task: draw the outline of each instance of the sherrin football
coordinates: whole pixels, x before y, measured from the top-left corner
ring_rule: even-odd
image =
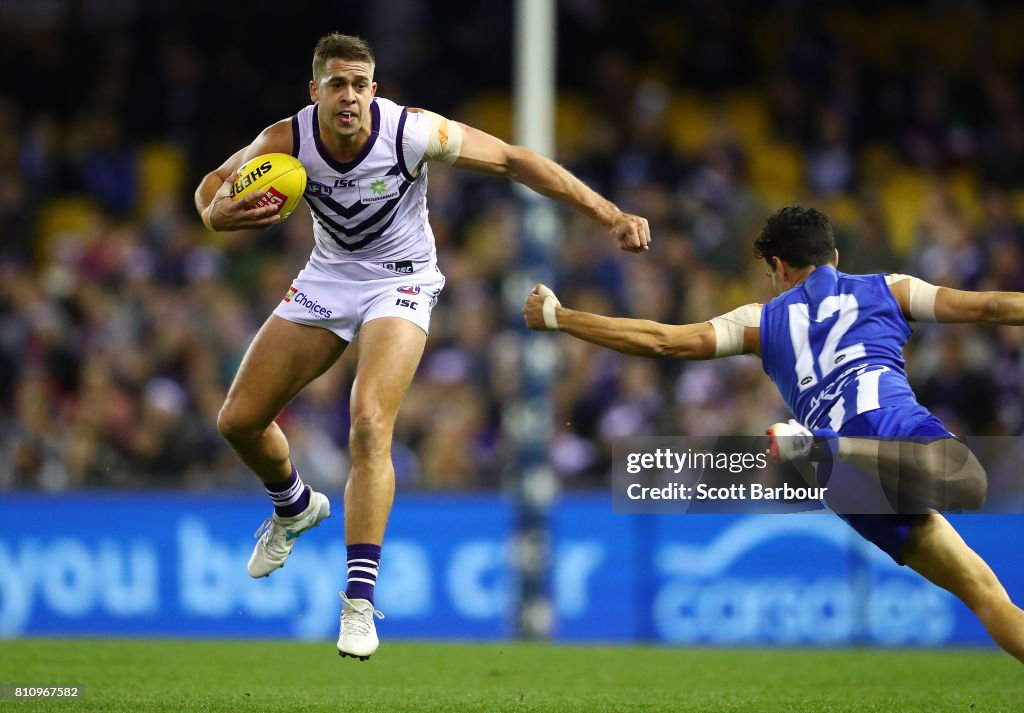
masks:
[[[233,200],[239,200],[254,193],[265,191],[265,195],[254,206],[261,206],[278,203],[281,220],[286,219],[294,210],[303,196],[307,180],[306,171],[302,163],[289,154],[279,153],[269,153],[250,159],[241,167],[232,187],[231,196]]]

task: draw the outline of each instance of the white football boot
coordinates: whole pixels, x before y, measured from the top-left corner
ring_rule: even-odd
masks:
[[[248,574],[254,578],[262,578],[284,565],[298,537],[307,531],[318,526],[322,521],[330,517],[330,504],[328,498],[306,486],[310,493],[309,506],[301,513],[291,517],[281,517],[276,514],[264,521],[253,536],[258,539],[248,563]]]
[[[372,603],[365,599],[349,599],[343,591],[339,594],[342,600],[342,613],[340,619],[340,630],[337,647],[340,656],[357,658],[362,661],[366,661],[377,649],[379,645],[379,640],[376,632],[374,618],[383,619],[384,615],[375,609]]]
[[[814,435],[811,431],[794,419],[790,419],[787,423],[779,422],[768,428],[766,432],[770,439],[770,449],[772,457],[776,462],[785,463],[808,458],[815,444]]]

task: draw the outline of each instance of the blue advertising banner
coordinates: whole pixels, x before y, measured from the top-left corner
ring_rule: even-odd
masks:
[[[555,638],[564,641],[654,641],[682,645],[991,645],[987,634],[965,606],[858,538],[841,520],[829,514],[771,515],[613,515],[609,496],[568,496],[553,510],[553,598],[558,617]],[[342,522],[337,516],[302,538],[284,569],[263,580],[251,580],[244,569],[253,545],[252,534],[268,507],[258,496],[171,494],[81,494],[56,496],[6,495],[0,503],[0,636],[139,636],[335,638],[345,557]],[[496,495],[432,496],[401,494],[396,502],[384,551],[376,604],[388,617],[380,625],[382,635],[393,638],[498,639],[512,635],[511,506]],[[963,536],[991,565],[1016,601],[1024,601],[1024,573],[1018,565],[1024,540],[1024,516],[951,516]]]

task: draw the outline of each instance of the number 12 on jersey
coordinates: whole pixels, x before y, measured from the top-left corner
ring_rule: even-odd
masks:
[[[808,303],[789,304],[789,331],[795,357],[795,369],[798,380],[798,388],[802,392],[818,383],[844,362],[865,356],[864,343],[858,343],[838,349],[839,343],[856,321],[859,311],[857,300],[853,294],[829,295],[819,305],[815,321],[815,328],[838,312],[839,316],[828,332],[816,361],[818,369],[816,373],[810,338],[811,326]]]

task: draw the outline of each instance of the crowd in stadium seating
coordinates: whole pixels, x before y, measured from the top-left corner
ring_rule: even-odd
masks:
[[[195,37],[186,26],[162,30],[160,11],[124,1],[140,15],[84,17],[74,42],[62,15],[0,16],[38,50],[26,60],[45,79],[42,99],[24,77],[0,101],[0,488],[161,487],[249,487],[254,482],[216,432],[216,413],[245,348],[309,254],[310,222],[305,210],[271,231],[213,236],[204,230],[189,203],[190,190],[202,175],[269,122],[300,108],[308,47],[294,47],[287,68],[263,83],[238,68],[260,71],[242,47],[223,49],[206,27]],[[654,2],[636,48],[613,42],[643,20],[569,1],[561,8],[563,110],[559,158],[623,208],[649,217],[655,242],[649,255],[619,253],[599,226],[567,212],[558,265],[560,298],[569,307],[673,322],[699,321],[750,301],[770,299],[769,282],[748,248],[766,214],[792,199],[817,205],[834,217],[843,270],[909,272],[939,284],[974,289],[1024,290],[1024,111],[1020,49],[1000,54],[999,29],[1020,27],[1021,15],[970,16],[977,40],[950,61],[849,41],[858,32],[853,11],[794,25],[770,48],[757,44],[760,34],[709,7],[691,23],[674,16],[673,4]],[[394,456],[400,488],[490,488],[499,486],[507,453],[501,418],[516,391],[517,319],[502,300],[501,278],[516,258],[516,202],[507,182],[431,167],[430,216],[447,285],[434,315],[427,352],[399,419]],[[786,410],[754,358],[687,364],[625,357],[555,336],[564,359],[554,391],[552,462],[568,487],[600,486],[606,479],[612,439],[636,435],[759,433]],[[924,327],[908,348],[909,371],[920,398],[960,434],[1016,434],[1024,430],[1024,328]],[[378,74],[382,95],[424,104],[500,134],[506,85],[474,69],[460,99],[436,73],[471,67],[451,64],[488,48],[473,30],[491,26],[496,8],[435,20],[460,41],[441,51],[422,36],[402,50],[416,70],[382,61],[394,79]],[[352,352],[289,406],[280,418],[305,481],[327,488],[343,485],[347,469],[348,393],[355,361]],[[74,51],[88,52],[90,35],[104,51],[90,56],[91,71],[74,66]],[[894,38],[906,29],[898,13],[875,19]],[[931,28],[938,36],[963,18],[940,15]],[[244,119],[232,120],[244,92],[250,93]],[[415,33],[416,8],[406,7],[407,30]],[[142,23],[134,42],[123,30],[130,22]],[[5,59],[21,45],[13,40],[0,49]],[[678,44],[662,37],[681,24]],[[232,100],[215,100],[221,81]]]

